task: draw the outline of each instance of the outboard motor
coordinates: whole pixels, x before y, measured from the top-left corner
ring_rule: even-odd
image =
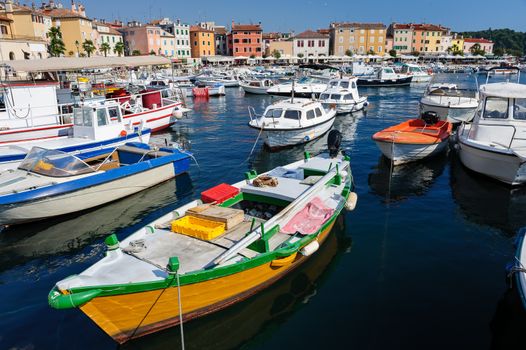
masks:
[[[427,125],[433,125],[439,122],[439,118],[436,112],[432,111],[427,111],[423,113],[422,112],[421,118],[426,124]]]
[[[327,139],[327,143],[329,152],[329,156],[334,159],[338,154],[339,152],[342,139],[342,134],[337,130],[331,130],[328,135]]]

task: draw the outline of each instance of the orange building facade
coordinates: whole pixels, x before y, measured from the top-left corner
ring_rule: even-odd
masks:
[[[249,24],[236,24],[232,21],[232,28],[230,33],[228,36],[228,42],[229,52],[232,56],[237,57],[243,56],[246,57],[262,57],[263,51],[262,28],[260,24],[255,25]]]
[[[213,30],[208,29],[198,26],[190,26],[190,38],[191,54],[192,58],[198,58],[216,55],[215,50],[215,35]]]

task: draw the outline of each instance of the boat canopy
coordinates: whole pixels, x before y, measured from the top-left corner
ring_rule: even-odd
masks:
[[[70,154],[61,151],[42,148],[40,147],[33,147],[18,167],[18,169],[46,176],[55,177],[66,177],[95,172],[93,168],[80,159]]]
[[[482,85],[480,88],[480,93],[487,97],[513,98],[526,98],[526,85],[522,84],[505,82],[495,83]]]

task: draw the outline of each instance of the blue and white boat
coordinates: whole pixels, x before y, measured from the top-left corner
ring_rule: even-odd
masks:
[[[33,147],[38,147],[57,150],[73,154],[79,154],[110,147],[114,147],[129,142],[139,142],[148,143],[152,131],[143,127],[143,124],[135,126],[131,122],[127,123],[123,122],[122,110],[119,104],[114,101],[110,101],[103,104],[96,104],[74,108],[74,118],[73,135],[55,138],[49,140],[27,141],[15,142],[8,145],[0,146],[0,171],[8,169],[15,169],[26,156]]]
[[[121,146],[94,151],[75,156],[61,151],[34,147],[17,168],[0,172],[0,224],[9,225],[39,220],[88,209],[108,203],[138,192],[172,178],[189,169],[191,154],[177,149],[167,148],[156,149],[142,143],[128,143]]]

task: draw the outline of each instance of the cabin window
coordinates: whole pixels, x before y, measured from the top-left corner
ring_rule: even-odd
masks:
[[[349,87],[349,82],[347,81],[342,81],[340,84],[341,88],[343,88],[348,89]]]
[[[298,110],[286,110],[284,116],[284,118],[298,120],[300,120],[301,116],[301,112]]]
[[[0,93],[0,110],[2,110],[6,108],[5,101],[5,97],[3,93]]]
[[[120,115],[118,107],[109,107],[108,109],[108,113],[110,120],[111,123],[116,123],[120,122]]]
[[[108,124],[106,117],[106,109],[104,108],[100,108],[98,109],[97,110],[97,125],[100,126],[104,126]]]
[[[79,109],[74,109],[74,124],[80,126],[87,126],[91,127],[92,125],[92,110],[89,108],[77,108]]]
[[[394,71],[390,68],[384,68],[384,72],[387,73],[393,73],[394,75]]]
[[[323,113],[322,112],[320,108],[317,108],[315,109],[316,117],[321,117]]]
[[[328,99],[330,95],[325,93],[322,93],[320,96],[320,100],[324,100]]]
[[[344,100],[353,100],[353,98],[351,94],[348,94],[344,95]]]
[[[355,88],[357,87],[355,82],[353,80],[352,84],[352,88],[356,89]]]
[[[267,111],[265,115],[266,118],[280,118],[283,110],[281,109],[271,109]]]
[[[329,83],[330,87],[337,87],[338,85],[338,81],[332,81]]]
[[[341,95],[339,94],[332,94],[332,96],[331,96],[333,100],[339,100],[341,99]]]
[[[307,111],[307,112],[306,116],[309,121],[309,119],[313,119],[315,118],[315,114],[314,110],[311,110]]]
[[[484,113],[483,117],[487,119],[507,119],[508,107],[508,99],[502,98],[487,98],[486,100]]]
[[[520,98],[514,100],[514,119],[521,120],[526,120],[526,98]]]

